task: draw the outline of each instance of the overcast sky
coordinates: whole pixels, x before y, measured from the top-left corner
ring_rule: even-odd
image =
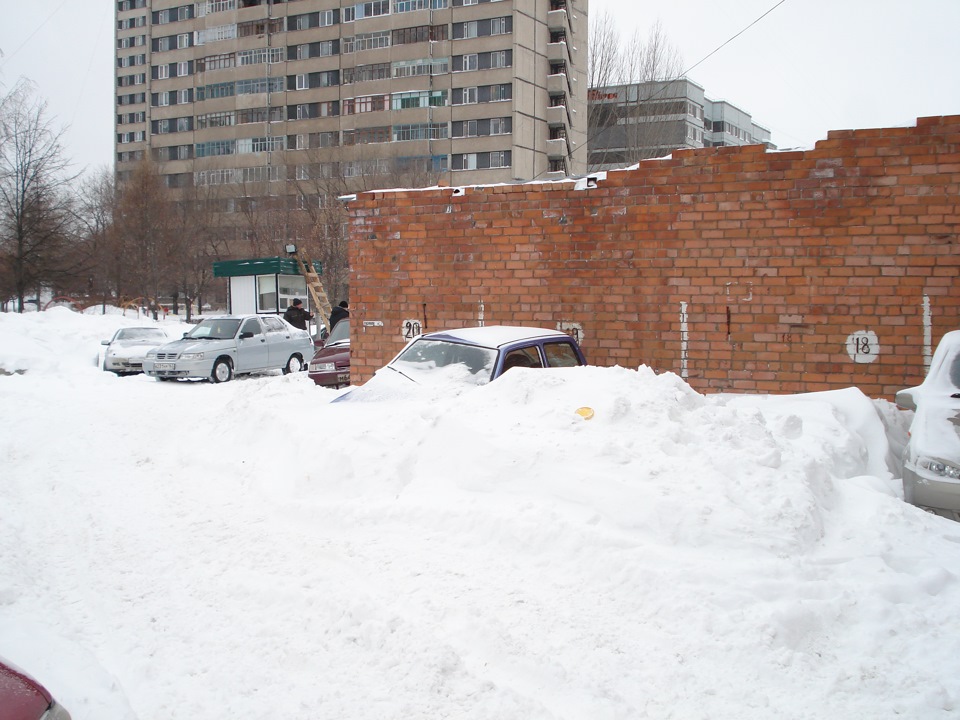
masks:
[[[912,125],[918,116],[960,114],[960,0],[783,0],[736,0],[724,3],[713,0],[590,0],[591,15],[608,12],[616,16],[625,43],[638,28],[643,38],[658,17],[669,40],[677,46],[688,69],[774,7],[769,14],[689,72],[689,77],[704,87],[709,98],[726,100],[753,114],[755,121],[771,129],[773,142],[780,147],[811,147],[831,129]],[[0,33],[0,82],[8,89],[22,75],[34,80],[57,123],[69,126],[64,144],[79,168],[95,168],[112,164],[114,120],[114,0],[32,0],[5,4]]]

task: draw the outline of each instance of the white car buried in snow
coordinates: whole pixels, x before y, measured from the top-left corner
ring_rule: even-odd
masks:
[[[313,355],[313,341],[307,331],[295,328],[275,315],[245,315],[241,316],[222,316],[205,319],[195,326],[180,339],[149,351],[144,359],[143,370],[145,375],[162,380],[185,379],[208,379],[216,383],[229,381],[236,375],[280,369],[286,374],[304,369],[306,360]]]
[[[910,438],[904,453],[903,484],[905,500],[912,504],[935,509],[960,512],[960,331],[950,331],[943,336],[933,357],[928,374],[921,385],[898,392],[896,396],[897,406],[916,411],[910,429]]]
[[[119,375],[141,373],[143,360],[149,350],[169,342],[170,338],[162,329],[155,327],[125,327],[117,330],[111,339],[102,341],[104,347],[102,369]]]

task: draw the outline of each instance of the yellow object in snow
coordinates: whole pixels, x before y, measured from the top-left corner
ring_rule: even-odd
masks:
[[[594,417],[594,410],[589,407],[579,407],[575,412],[584,419],[588,420]]]

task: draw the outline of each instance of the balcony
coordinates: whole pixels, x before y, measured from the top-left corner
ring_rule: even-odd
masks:
[[[548,158],[560,158],[569,156],[567,141],[565,138],[558,138],[556,139],[550,139],[546,142]]]
[[[569,53],[567,44],[564,40],[560,42],[552,42],[547,45],[547,58],[552,62],[567,62],[571,60]]]
[[[569,21],[566,8],[554,10],[548,11],[547,16],[547,23],[548,29],[552,31],[557,30],[573,31]]]
[[[557,105],[555,106],[550,106],[546,108],[546,120],[549,125],[563,125],[570,126],[570,121],[566,105]]]
[[[566,73],[559,73],[555,74],[547,75],[547,87],[548,93],[552,95],[561,94],[567,94],[569,91],[568,79]]]

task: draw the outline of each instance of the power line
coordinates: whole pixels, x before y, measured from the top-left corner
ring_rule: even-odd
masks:
[[[70,0],[63,0],[59,6],[28,36],[24,40],[21,44],[0,63],[0,68],[4,65],[20,51],[66,4]]]
[[[759,22],[788,0],[780,0],[776,4],[748,25],[724,42],[714,50],[682,73],[684,76],[715,54],[720,50]]]
[[[97,32],[97,36],[92,48],[86,71],[78,94],[78,100],[75,104],[74,112],[69,123],[72,125],[80,109],[82,104],[81,100],[83,96],[91,71],[96,53],[99,49],[99,42],[106,24],[102,22]],[[110,6],[105,6],[108,10]]]
[[[779,0],[778,2],[738,32],[729,38],[712,51],[681,73],[676,80],[687,76],[689,72],[700,65],[722,49],[724,47],[743,34],[788,0]],[[660,90],[649,97],[638,101],[635,105],[639,106],[656,99],[666,91],[673,82],[669,80],[663,80],[663,86]],[[588,135],[584,147],[588,153],[587,162],[589,166],[589,147],[590,143],[602,130],[592,135]],[[538,178],[549,171],[544,171],[537,176]]]

